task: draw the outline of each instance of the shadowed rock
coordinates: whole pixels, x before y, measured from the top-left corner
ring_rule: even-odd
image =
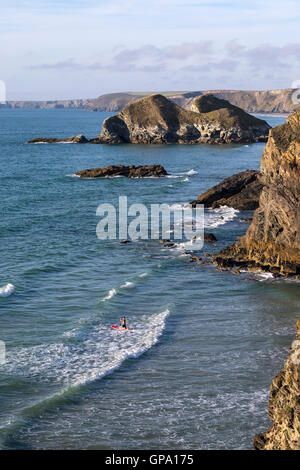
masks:
[[[205,232],[204,235],[204,242],[207,242],[212,243],[217,241],[217,239],[213,233],[211,233]]]
[[[259,172],[255,170],[246,170],[227,178],[220,183],[214,186],[205,192],[198,196],[197,200],[190,202],[194,208],[198,204],[203,204],[209,207],[217,208],[225,205],[240,210],[253,210],[257,208],[259,204],[259,199],[263,186],[259,178]]]

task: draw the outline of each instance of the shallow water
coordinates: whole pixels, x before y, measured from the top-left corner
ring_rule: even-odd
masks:
[[[25,141],[38,136],[66,137],[82,132],[88,137],[96,136],[107,113],[92,113],[76,110],[0,110],[0,139],[2,219],[0,229],[1,245],[0,298],[0,339],[6,342],[7,360],[0,368],[0,439],[2,448],[189,449],[251,449],[254,434],[269,426],[267,414],[268,389],[272,378],[284,363],[294,331],[294,325],[298,316],[299,294],[298,283],[273,279],[269,276],[243,273],[240,277],[217,271],[215,267],[191,264],[184,252],[186,245],[167,250],[157,242],[140,241],[123,245],[116,241],[99,241],[96,236],[96,207],[103,202],[117,203],[119,195],[128,195],[129,202],[183,204],[197,197],[199,193],[235,172],[258,168],[264,144],[220,146],[190,145],[27,145]],[[80,169],[117,164],[162,164],[173,178],[79,180],[71,176]],[[240,220],[249,214],[223,208],[216,211],[207,210],[205,216],[206,225],[218,238],[218,243],[204,247],[204,251],[217,251],[245,232],[248,225]],[[120,332],[109,329],[125,313],[133,332]],[[273,125],[284,122],[284,117],[265,117]]]

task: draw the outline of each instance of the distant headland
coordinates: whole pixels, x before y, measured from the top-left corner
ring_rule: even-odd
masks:
[[[292,94],[296,91],[291,88],[272,90],[211,90],[158,92],[185,109],[189,110],[192,102],[195,97],[207,94],[212,94],[218,98],[227,100],[232,104],[241,108],[249,113],[266,113],[289,114],[295,111],[298,106],[292,102]],[[118,112],[127,105],[141,98],[157,93],[153,92],[124,92],[105,94],[96,98],[88,99],[55,100],[37,101],[9,101],[5,104],[0,104],[0,108],[25,108],[48,109],[79,109],[95,111]]]

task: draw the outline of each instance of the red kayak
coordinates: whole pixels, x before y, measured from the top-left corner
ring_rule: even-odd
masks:
[[[111,328],[114,329],[120,330],[123,331],[133,331],[133,329],[131,328],[127,328],[125,329],[117,325],[111,325]]]

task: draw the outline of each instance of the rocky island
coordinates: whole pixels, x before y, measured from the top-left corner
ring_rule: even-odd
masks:
[[[76,172],[76,175],[82,178],[100,178],[122,176],[130,178],[155,177],[167,176],[168,174],[164,167],[160,165],[152,165],[136,166],[132,165],[128,166],[120,165],[112,165],[107,167],[101,168],[96,168],[83,170]]]
[[[108,118],[104,121],[101,134],[93,142],[113,144],[120,143],[142,143],[146,144],[161,143],[208,143],[206,144],[253,142],[267,139],[270,126],[264,121],[248,114],[241,109],[211,95],[203,95],[194,101],[192,111],[187,111],[160,94],[155,94],[129,104],[117,115]]]
[[[101,134],[93,139],[89,140],[83,135],[75,136],[66,139],[46,138],[37,138],[29,141],[29,143],[76,143],[113,144],[129,143],[140,144],[159,144],[164,143],[199,144],[203,143],[210,144],[249,143],[260,141],[266,141],[271,127],[266,122],[251,115],[226,101],[207,94],[194,99],[191,111],[185,110],[162,95],[156,94],[138,100],[129,104],[117,115],[107,118],[103,123]]]

